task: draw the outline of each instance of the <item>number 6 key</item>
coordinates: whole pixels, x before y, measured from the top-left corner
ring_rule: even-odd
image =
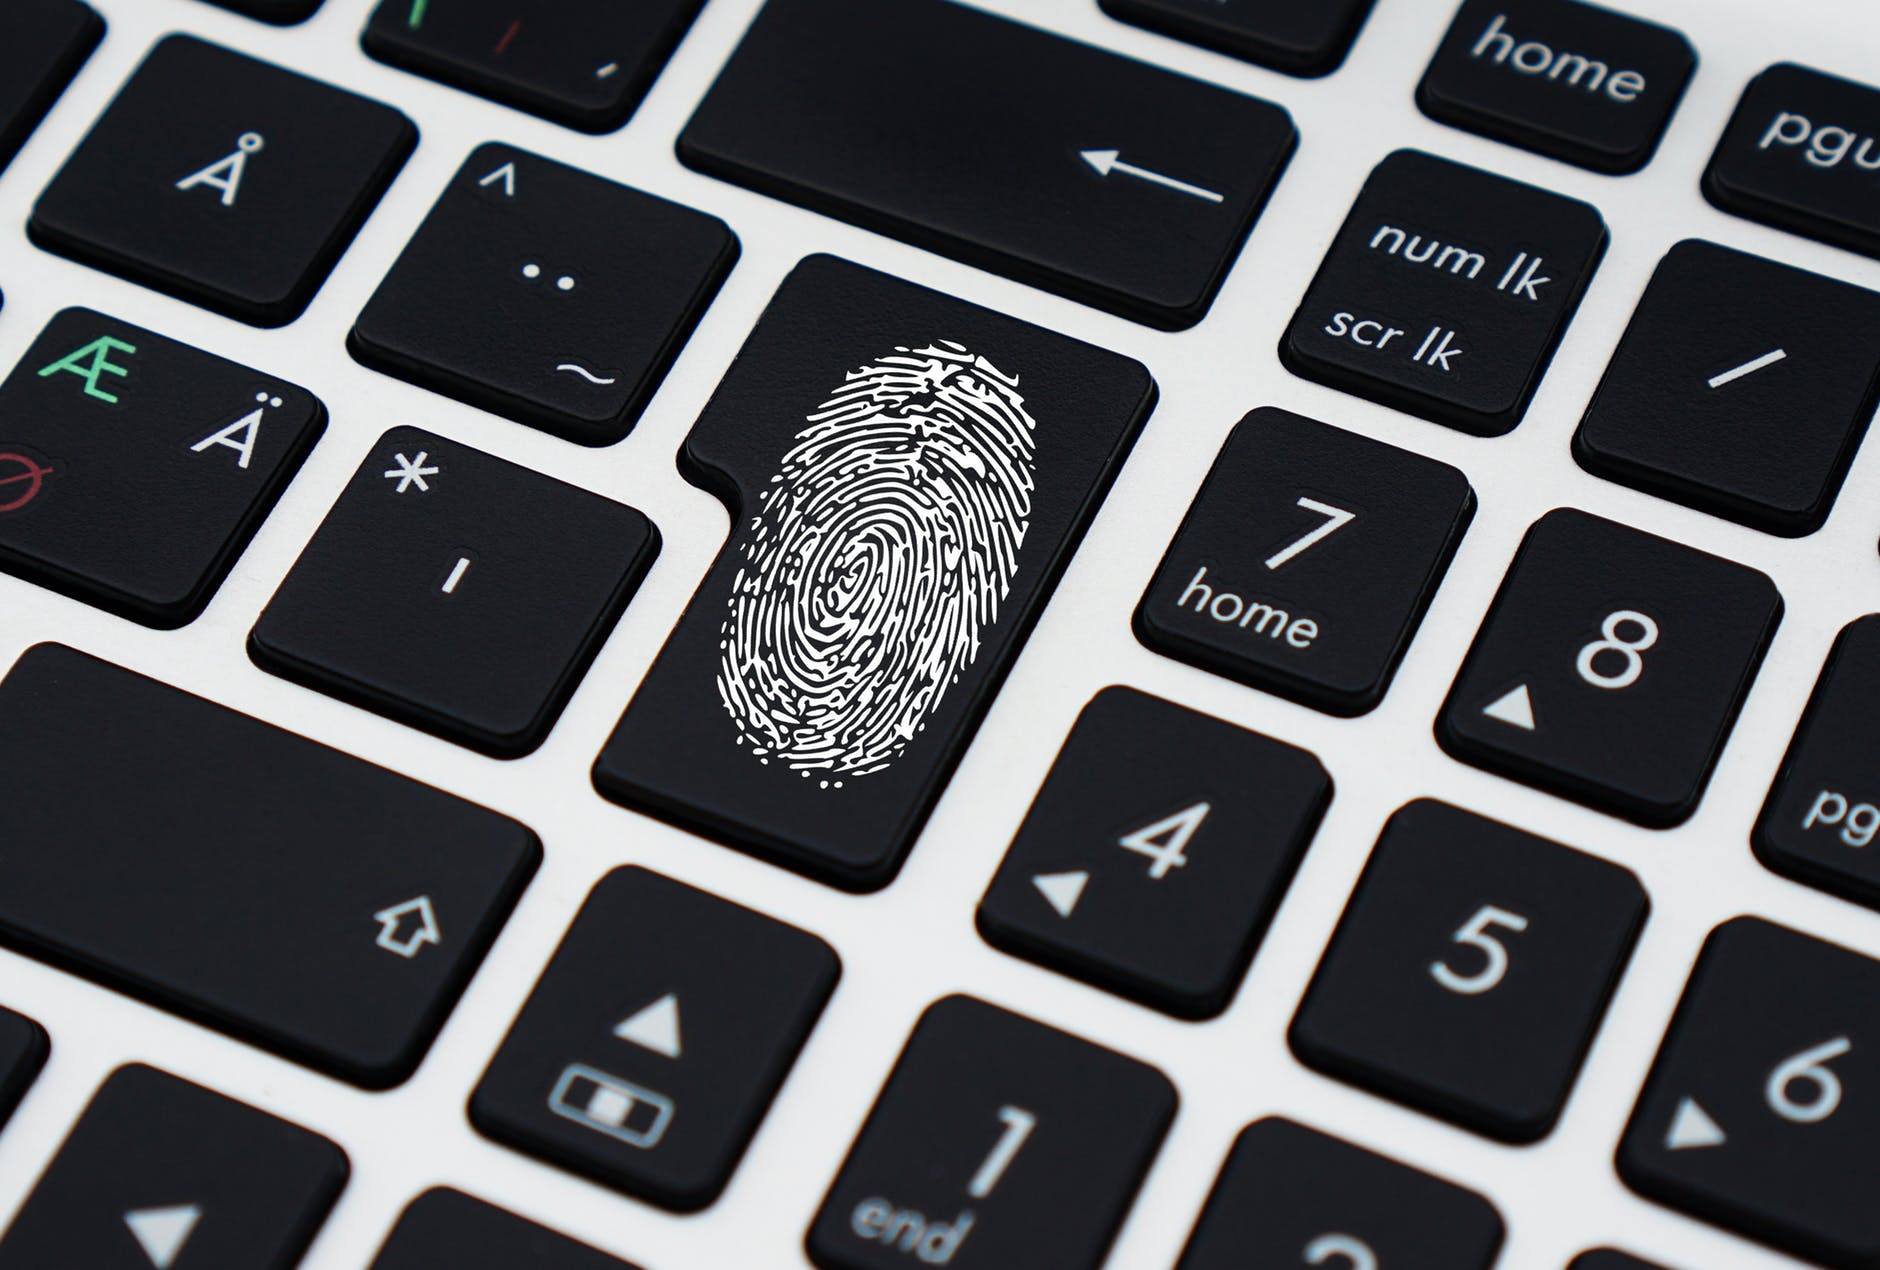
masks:
[[[1773,583],[1761,572],[1575,509],[1549,512],[1529,530],[1453,687],[1435,729],[1443,747],[1460,759],[1650,827],[1670,827],[1692,815],[1782,614],[1782,600]]]
[[[1880,1206],[1876,1206],[1872,1154],[1880,1134],[1880,1031],[1880,961],[1759,919],[1741,917],[1716,928],[1707,941],[1619,1147],[1618,1170],[1627,1184],[1647,1197],[1829,1266],[1865,1270],[1880,1266]]]

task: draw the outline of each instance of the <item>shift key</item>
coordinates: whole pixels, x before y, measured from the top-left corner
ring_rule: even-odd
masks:
[[[1297,134],[1287,113],[1275,105],[942,0],[769,0],[678,140],[678,153],[686,165],[1162,329],[1187,329],[1203,317],[1296,145]]]
[[[542,854],[533,833],[512,819],[61,645],[41,644],[25,652],[0,684],[0,803],[7,807],[0,840],[0,942],[368,1088],[387,1088],[410,1076],[514,904]]]
[[[1282,361],[1296,374],[1472,434],[1503,435],[1518,425],[1605,250],[1608,235],[1601,215],[1589,204],[1415,151],[1400,150],[1385,158],[1370,175],[1328,252],[1281,344]]]

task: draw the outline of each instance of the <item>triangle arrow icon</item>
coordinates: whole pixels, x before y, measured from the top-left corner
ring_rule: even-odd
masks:
[[[1527,685],[1523,683],[1482,709],[1483,714],[1498,721],[1526,731],[1535,731],[1536,723],[1531,697]]]
[[[679,1059],[682,1052],[678,995],[668,993],[617,1024],[613,1030],[613,1036],[672,1059]]]
[[[1108,176],[1120,157],[1120,151],[1113,149],[1086,149],[1079,152],[1082,159],[1099,174]]]
[[[193,1232],[201,1216],[201,1209],[196,1205],[190,1204],[126,1211],[122,1217],[145,1255],[156,1270],[169,1270]]]
[[[1086,871],[1079,870],[1067,872],[1035,875],[1032,883],[1060,917],[1068,919],[1073,915],[1091,875]]]
[[[1693,1099],[1687,1097],[1680,1100],[1664,1142],[1666,1149],[1676,1151],[1718,1146],[1726,1141],[1725,1133],[1712,1117]]]
[[[510,161],[480,179],[478,183],[479,187],[488,187],[501,182],[505,196],[514,197],[516,190],[515,184],[516,178],[515,164]]]

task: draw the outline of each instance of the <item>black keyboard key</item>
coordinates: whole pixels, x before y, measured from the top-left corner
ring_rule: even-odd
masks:
[[[319,9],[324,0],[207,0],[223,7],[254,18],[279,25],[288,25],[304,21]]]
[[[1880,88],[1840,78],[1790,62],[1767,68],[1747,86],[1704,174],[1702,188],[1709,201],[1725,211],[1857,252],[1880,257],[1880,206],[1873,197],[1875,173],[1880,171]]]
[[[954,995],[926,1009],[862,1128],[807,1236],[810,1258],[824,1270],[901,1270],[913,1264],[946,1264],[961,1270],[1003,1270],[1010,1267],[1097,1270],[1174,1115],[1177,1094],[1163,1074],[1148,1065],[973,998]]]
[[[1616,174],[1638,171],[1651,159],[1696,67],[1696,53],[1682,34],[1670,28],[1578,0],[1464,0],[1417,89],[1418,106],[1433,119],[1597,171]]]
[[[1668,828],[1693,813],[1782,614],[1782,599],[1766,574],[1575,509],[1548,513],[1528,531],[1437,720],[1437,739],[1458,758],[1647,826]]]
[[[858,22],[852,0],[769,0],[679,139],[679,156],[690,166],[1154,326],[1181,330],[1201,320],[1290,156],[1298,137],[1286,112],[1271,104],[1066,40],[947,0],[881,0]]]
[[[49,1039],[43,1028],[30,1018],[0,1007],[0,1127],[4,1125],[43,1067],[50,1052]]]
[[[1871,1152],[1880,1135],[1880,1034],[1880,962],[1756,918],[1738,918],[1715,929],[1705,946],[1620,1144],[1617,1168],[1627,1184],[1648,1198],[1828,1265],[1855,1270],[1880,1265],[1880,1211],[1873,1203]]]
[[[1880,293],[1703,241],[1686,239],[1660,262],[1574,438],[1574,456],[1590,471],[1768,532],[1792,536],[1809,534],[1823,525],[1880,399]]]
[[[155,47],[41,196],[27,227],[37,245],[262,327],[284,325],[299,316],[415,145],[416,129],[401,113],[368,99],[198,39],[176,34]]]
[[[471,1121],[486,1135],[605,1184],[679,1211],[695,1211],[713,1203],[724,1187],[832,993],[841,968],[834,950],[811,934],[641,868],[620,868],[605,876],[591,894],[472,1096]]]
[[[603,445],[620,440],[642,412],[738,255],[737,239],[720,220],[509,146],[486,143],[469,156],[358,318],[348,348],[364,363],[422,386],[584,444]]]
[[[1207,669],[1338,715],[1358,715],[1378,705],[1474,514],[1475,496],[1464,474],[1446,464],[1269,406],[1248,414],[1231,434],[1135,613],[1135,631],[1146,646]]]
[[[1176,1270],[1244,1270],[1248,1267],[1324,1266],[1328,1270],[1489,1270],[1505,1236],[1502,1220],[1492,1205],[1478,1194],[1286,1119],[1270,1117],[1250,1125],[1239,1135]]]
[[[1880,832],[1880,774],[1873,757],[1880,753],[1880,723],[1873,706],[1880,698],[1880,615],[1869,615],[1850,624],[1838,636],[1756,825],[1753,842],[1758,857],[1772,870],[1880,909],[1880,849],[1872,849]]]
[[[1602,1248],[1580,1253],[1570,1264],[1566,1270],[1665,1270],[1665,1268],[1615,1249]]]
[[[600,792],[846,887],[871,890],[892,878],[1154,403],[1155,384],[1138,362],[832,257],[803,261],[779,289],[686,441],[680,459],[689,478],[727,501],[734,531],[595,765]]]
[[[152,1067],[128,1064],[109,1075],[28,1197],[0,1245],[0,1269],[25,1270],[83,1266],[87,1270],[179,1270],[217,1267],[292,1270],[348,1181],[349,1167],[345,1153],[329,1140],[294,1124]]]
[[[1310,753],[1131,689],[1112,687],[1099,694],[1081,713],[978,910],[978,929],[994,945],[1181,1017],[1202,1018],[1221,1012],[1238,986],[1331,797],[1331,779]]]
[[[535,1270],[635,1270],[628,1263],[516,1215],[455,1190],[439,1187],[425,1192],[408,1205],[368,1270],[441,1270],[482,1266]]]
[[[536,866],[541,848],[523,825],[411,780],[62,646],[46,644],[27,650],[0,685],[0,803],[9,804],[7,885],[0,889],[0,941],[369,1088],[390,1087],[411,1074]]]
[[[1205,47],[1295,75],[1322,76],[1335,70],[1344,60],[1375,0],[1319,0],[1303,6],[1292,0],[1101,0],[1102,9],[1113,17]]]
[[[363,33],[362,46],[374,58],[583,131],[602,133],[621,127],[634,112],[701,8],[704,0],[558,0],[536,5],[516,0],[381,0]]]
[[[0,15],[0,171],[7,166],[95,49],[104,34],[105,24],[93,9],[78,0],[10,0]]]
[[[1647,898],[1636,878],[1624,868],[1436,801],[1416,801],[1388,821],[1289,1031],[1292,1049],[1309,1065],[1495,1138],[1513,1142],[1537,1142],[1555,1124],[1646,917]]]
[[[199,616],[325,429],[326,411],[318,399],[295,385],[95,311],[73,308],[57,313],[0,387],[0,567],[146,625],[171,629]]]
[[[659,551],[659,536],[649,520],[630,507],[428,432],[409,427],[390,430],[371,450],[255,625],[248,644],[255,661],[271,671],[486,753],[511,758],[539,747]]]
[[[1280,344],[1282,361],[1296,374],[1466,432],[1499,436],[1518,425],[1607,246],[1607,232],[1600,214],[1588,204],[1419,152],[1403,150],[1390,155],[1373,171],[1329,250]]]

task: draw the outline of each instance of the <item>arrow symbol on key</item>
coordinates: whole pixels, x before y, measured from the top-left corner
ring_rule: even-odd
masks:
[[[1217,204],[1225,201],[1222,194],[1122,161],[1118,149],[1087,149],[1079,152],[1082,159],[1099,174],[1106,177],[1115,173],[1137,178],[1200,199]]]

